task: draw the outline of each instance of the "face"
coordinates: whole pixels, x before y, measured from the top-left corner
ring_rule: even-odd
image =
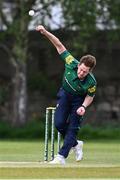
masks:
[[[79,79],[81,79],[81,80],[85,78],[86,76],[90,71],[90,67],[85,66],[85,64],[83,63],[81,64],[79,64],[78,67],[77,74]]]

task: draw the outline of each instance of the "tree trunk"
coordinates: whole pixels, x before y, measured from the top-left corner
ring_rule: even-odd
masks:
[[[26,64],[24,63],[20,64],[19,64],[16,69],[15,75],[13,81],[14,88],[13,89],[13,105],[12,122],[13,126],[19,126],[23,125],[26,121],[27,117],[26,115],[27,109],[27,93],[26,89],[27,91],[26,78]]]

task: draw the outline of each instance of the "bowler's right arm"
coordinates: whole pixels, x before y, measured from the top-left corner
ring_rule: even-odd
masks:
[[[60,55],[62,53],[67,49],[65,47],[57,37],[45,29],[44,26],[40,25],[39,24],[36,28],[37,32],[38,30],[39,32],[47,37],[55,47]]]

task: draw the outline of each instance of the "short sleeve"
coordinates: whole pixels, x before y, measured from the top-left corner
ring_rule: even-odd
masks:
[[[74,67],[74,66],[78,65],[79,61],[74,58],[71,54],[71,53],[66,50],[67,51],[65,51],[61,54],[60,55],[61,59],[65,62],[66,65],[69,65]]]
[[[96,91],[96,85],[91,86],[89,89],[88,87],[88,91],[87,94],[92,97],[95,95]]]

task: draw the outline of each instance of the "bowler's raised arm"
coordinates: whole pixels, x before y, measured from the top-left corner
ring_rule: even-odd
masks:
[[[49,39],[53,45],[54,45],[58,52],[60,54],[66,50],[66,48],[65,47],[57,37],[45,29],[45,27],[41,25],[39,25],[36,27],[36,31],[38,31]]]

